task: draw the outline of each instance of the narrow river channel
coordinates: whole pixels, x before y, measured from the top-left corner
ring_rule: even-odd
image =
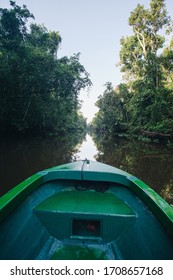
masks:
[[[2,195],[18,183],[35,173],[46,168],[73,161],[88,158],[88,159],[103,162],[124,170],[138,177],[154,189],[171,204],[173,204],[173,149],[161,144],[156,144],[146,143],[134,140],[130,140],[123,138],[115,138],[112,140],[93,137],[87,134],[83,140],[82,137],[74,137],[74,135],[69,135],[65,137],[55,136],[51,136],[44,138],[39,137],[30,139],[0,139],[0,195]]]
[[[85,139],[83,141],[81,145],[79,145],[77,152],[75,155],[76,159],[79,160],[77,159],[82,159],[82,160],[86,158],[91,160],[95,160],[95,156],[99,153],[98,152],[97,148],[92,138],[89,134],[87,134]]]

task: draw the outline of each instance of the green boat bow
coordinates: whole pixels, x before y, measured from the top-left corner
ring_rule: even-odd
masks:
[[[102,163],[86,160],[66,164],[51,168],[37,173],[21,183],[0,198],[0,220],[1,224],[0,241],[0,259],[6,259],[126,259],[173,259],[173,208],[153,190],[143,182],[137,178],[123,171],[111,166]]]

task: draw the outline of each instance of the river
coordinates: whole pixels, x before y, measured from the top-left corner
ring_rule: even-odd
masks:
[[[123,138],[105,139],[102,137],[92,137],[87,134],[83,140],[81,136],[75,136],[71,134],[65,137],[59,136],[40,137],[27,139],[0,139],[0,195],[2,195],[11,188],[34,173],[44,169],[64,163],[86,158],[103,162],[124,170],[136,176],[145,182],[171,204],[173,204],[173,149],[161,144],[142,143],[136,140],[130,140]]]

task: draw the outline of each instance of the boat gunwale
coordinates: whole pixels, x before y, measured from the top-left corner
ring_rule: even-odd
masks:
[[[96,180],[94,181],[104,181],[112,183],[118,183],[122,184],[127,187],[132,191],[150,208],[153,213],[157,218],[164,226],[166,228],[167,232],[173,235],[173,208],[162,198],[152,189],[141,180],[123,171],[116,168],[114,172],[104,171],[87,170],[81,172],[80,168],[73,169],[73,163],[62,165],[55,167],[36,173],[13,188],[1,197],[0,198],[0,223],[22,202],[35,190],[41,186],[44,183],[55,180],[85,180],[89,181],[93,180],[93,173]],[[100,163],[97,164],[101,165],[109,167],[110,166]],[[83,162],[82,160],[79,165],[82,166]],[[114,173],[120,171],[120,173]]]

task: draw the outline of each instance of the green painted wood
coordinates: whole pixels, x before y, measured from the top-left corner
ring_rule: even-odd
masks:
[[[143,259],[147,258],[156,259],[171,259],[173,255],[173,208],[167,203],[147,185],[135,177],[123,171],[101,163],[93,162],[80,161],[73,163],[67,164],[45,170],[34,175],[17,186],[0,198],[0,218],[1,226],[0,241],[1,245],[0,250],[3,248],[2,256],[6,256],[10,257],[7,252],[11,251],[11,255],[14,259],[20,256],[34,258],[38,254],[44,259],[52,254],[48,251],[48,247],[51,251],[53,238],[66,238],[70,240],[72,233],[72,220],[85,218],[99,220],[101,221],[101,238],[96,241],[98,244],[101,239],[105,242],[111,242],[115,257],[111,258],[128,259]],[[94,191],[75,191],[69,188],[73,181],[86,182],[97,181],[98,185],[103,182],[115,183],[113,190],[114,195],[110,191],[103,193],[97,193]],[[43,186],[47,194],[41,203],[32,204],[33,195],[36,191],[41,198],[43,196],[41,191]],[[45,189],[52,184],[54,184],[54,190],[61,191],[64,189],[63,194],[54,195],[50,200],[46,200],[50,193]],[[130,192],[129,199],[123,190],[123,188]],[[57,257],[60,247],[56,249],[54,257]],[[50,245],[45,249],[43,248],[46,241]],[[33,235],[29,232],[34,232],[34,239],[30,239]],[[26,200],[30,201],[25,208]],[[120,193],[115,193],[118,188]],[[116,215],[116,220],[111,219]],[[59,182],[65,182],[64,186]],[[48,253],[43,254],[44,249]],[[58,225],[65,225],[62,228]],[[37,236],[40,236],[37,243]],[[82,243],[82,239],[77,241]],[[66,234],[64,237],[64,229]],[[133,198],[130,199],[131,194]],[[26,217],[28,214],[28,221]]]
[[[80,258],[94,257],[97,259],[99,256],[94,249],[94,256],[90,254],[91,250],[82,253],[82,248],[85,249],[84,242],[88,248],[93,248],[103,251],[109,259],[173,259],[173,242],[167,235],[164,229],[145,204],[136,196],[131,187],[124,186],[114,183],[109,184],[109,189],[102,195],[110,193],[118,198],[136,213],[136,217],[104,214],[86,214],[86,219],[97,220],[101,220],[101,236],[98,238],[84,238],[72,236],[72,221],[75,219],[84,219],[84,213],[70,213],[42,211],[36,213],[34,209],[45,200],[56,193],[64,191],[69,193],[74,190],[77,185],[82,184],[82,181],[56,180],[50,180],[34,190],[33,194],[28,196],[24,203],[21,204],[5,222],[1,224],[0,237],[0,259],[34,259],[69,258],[70,246],[74,246],[74,254],[71,254],[71,259],[75,258],[75,246],[78,250]],[[80,193],[89,192],[96,192],[93,190],[81,190]],[[47,226],[53,227],[52,232],[46,229]],[[102,250],[104,244],[108,247]],[[54,237],[53,231],[59,238]],[[44,224],[46,220],[46,226]]]
[[[51,258],[53,260],[108,260],[108,258],[105,252],[102,250],[98,248],[89,247],[85,246],[70,245],[66,245],[64,246],[63,246],[56,251]]]
[[[39,174],[35,174],[26,180],[22,182],[15,187],[11,189],[11,190],[1,197],[0,198],[0,222],[1,222],[6,218],[7,218],[9,214],[27,198],[30,193],[31,193],[43,183],[42,177],[43,176]]]
[[[91,161],[87,162],[88,161],[80,161],[76,162],[62,165],[48,169],[42,172],[40,172],[32,176],[15,187],[10,191],[6,194],[0,198],[0,222],[10,214],[15,208],[17,206],[34,190],[39,187],[41,183],[57,179],[80,180],[90,180],[103,181],[114,182],[125,185],[130,188],[150,207],[153,212],[162,223],[167,229],[170,234],[173,235],[173,208],[166,203],[163,199],[145,184],[140,180],[123,171],[105,164],[100,163]]]
[[[129,216],[134,215],[133,210],[126,204],[115,195],[111,193],[101,193],[93,191],[64,191],[54,195],[46,200],[36,207],[35,211],[47,211],[69,213],[84,213],[92,214],[121,215]]]

